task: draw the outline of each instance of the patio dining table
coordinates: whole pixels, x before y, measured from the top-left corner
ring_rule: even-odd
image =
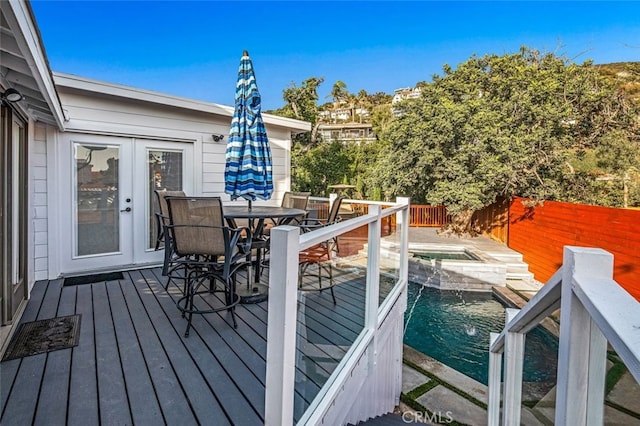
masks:
[[[268,296],[268,287],[260,283],[260,270],[265,248],[267,248],[268,240],[264,234],[265,228],[265,219],[275,219],[279,225],[285,225],[290,223],[296,218],[305,216],[307,212],[301,209],[290,208],[275,206],[252,206],[250,210],[248,206],[224,206],[223,211],[225,218],[232,226],[236,227],[236,220],[241,219],[247,219],[247,225],[251,231],[252,235],[252,247],[256,248],[255,275],[253,286],[251,283],[251,277],[247,277],[248,282],[246,286],[239,286],[237,290],[241,303],[257,303],[266,300]]]

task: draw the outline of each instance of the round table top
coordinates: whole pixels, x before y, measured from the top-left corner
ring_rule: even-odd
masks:
[[[247,218],[251,219],[266,218],[280,218],[301,216],[307,213],[305,210],[292,208],[287,208],[276,206],[252,206],[250,211],[247,206],[224,206],[223,209],[224,216],[228,218]]]

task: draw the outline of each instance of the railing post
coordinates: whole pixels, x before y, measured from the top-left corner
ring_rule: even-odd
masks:
[[[587,276],[591,279],[603,278],[611,280],[613,276],[613,256],[605,250],[564,246],[560,333],[558,364],[555,424],[601,425],[603,421],[604,392],[606,369],[606,355],[607,341],[587,311],[573,291],[574,275]]]
[[[503,406],[503,426],[513,426],[520,425],[522,390],[522,380],[524,353],[525,334],[517,332],[511,332],[507,331],[505,338],[504,352],[505,362],[505,372]],[[505,329],[507,329],[509,322],[518,314],[519,309],[506,308],[506,314]]]
[[[490,349],[489,356],[488,391],[488,426],[499,426],[501,389],[502,385],[501,381],[502,365],[502,352],[492,352]],[[498,333],[490,333],[490,339],[489,348],[491,348],[499,335]]]
[[[299,242],[300,231],[298,227],[286,226],[280,226],[271,229],[271,252],[280,254],[271,258],[269,272],[269,284],[266,370],[265,395],[265,425],[293,425],[296,349],[297,293]]]

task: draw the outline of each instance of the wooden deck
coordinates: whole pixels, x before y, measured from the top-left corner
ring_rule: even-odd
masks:
[[[160,268],[126,271],[122,280],[63,287],[63,280],[42,281],[35,284],[21,322],[78,314],[82,314],[79,346],[3,362],[0,366],[0,424],[13,425],[41,424],[52,425],[74,425],[115,424],[120,425],[263,424],[264,412],[266,357],[267,303],[239,305],[237,309],[238,327],[233,329],[229,312],[194,316],[190,337],[183,337],[186,321],[174,305],[181,289],[172,284],[166,292],[163,287],[166,278],[161,276]],[[363,327],[364,295],[364,275],[344,272],[338,279],[344,282],[334,288],[338,304],[333,304],[329,292],[303,292],[299,302],[295,414],[296,421],[302,415]],[[217,303],[216,296],[208,295],[200,303]]]

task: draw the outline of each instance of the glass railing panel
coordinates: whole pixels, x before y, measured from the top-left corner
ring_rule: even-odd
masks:
[[[537,419],[547,419],[551,425],[554,421],[557,375],[559,323],[548,317],[539,325],[527,333],[525,340],[522,391],[522,410],[521,417],[523,424],[528,424]]]
[[[301,289],[298,293],[298,308],[296,350],[296,374],[294,408],[294,420],[298,421],[326,383],[364,328],[366,289],[366,270],[367,254],[357,250],[355,254],[349,254],[348,243],[353,236],[346,235],[338,237],[338,243],[330,255],[331,260],[324,260],[318,263],[311,262],[307,264],[301,262]],[[306,259],[301,253],[301,260]]]
[[[379,287],[379,307],[384,302],[393,289],[398,284],[400,277],[401,228],[396,226],[395,215],[390,215],[382,218],[380,225],[381,229],[380,256]]]
[[[640,385],[629,371],[627,367],[615,351],[609,350],[607,354],[607,370],[605,384],[604,419],[604,425],[640,424]]]
[[[314,219],[327,219],[329,210],[329,200],[310,199],[307,206],[307,217]]]

